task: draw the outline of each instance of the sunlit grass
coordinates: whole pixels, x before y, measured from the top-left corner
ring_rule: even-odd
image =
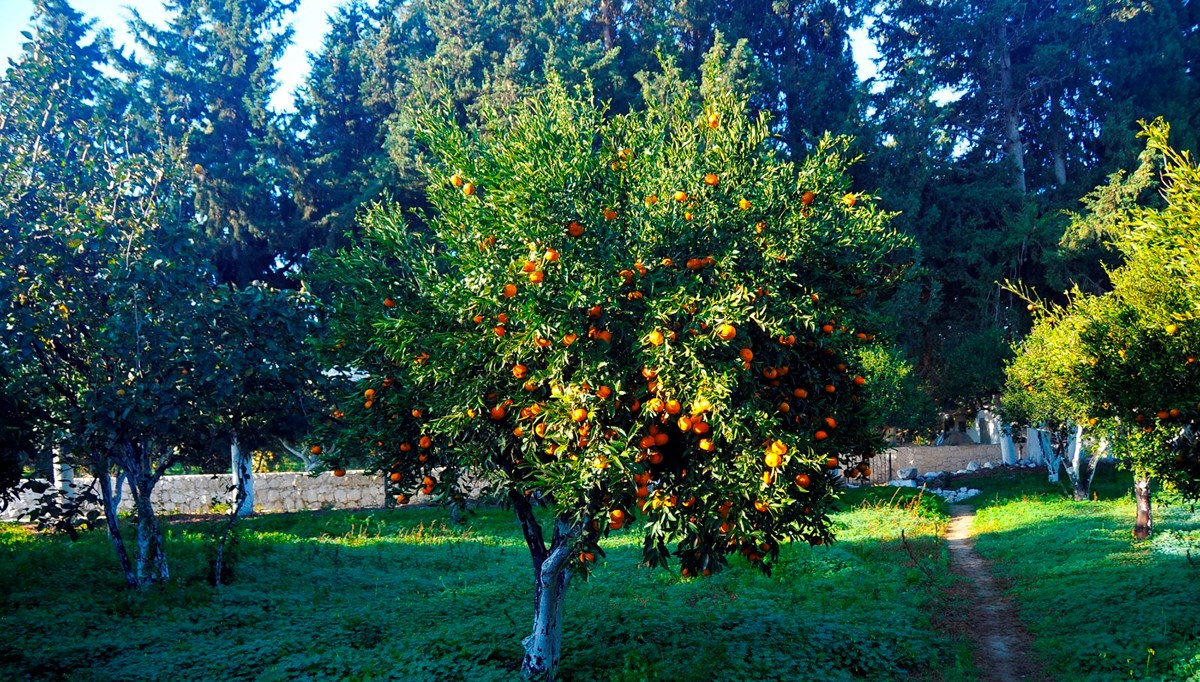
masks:
[[[0,679],[158,680],[163,679],[325,679],[516,680],[521,640],[531,624],[531,561],[510,511],[484,508],[470,515],[465,526],[451,524],[443,511],[426,509],[270,515],[248,520],[241,526],[236,581],[218,591],[205,584],[207,523],[167,523],[173,578],[169,586],[138,593],[125,592],[105,537],[93,532],[74,544],[60,538],[37,538],[10,526],[0,527],[0,571],[12,578],[0,599]],[[731,569],[707,579],[683,580],[674,572],[640,567],[640,537],[628,531],[607,538],[592,580],[572,582],[564,631],[563,678],[573,680],[794,680],[907,679],[911,673],[937,669],[954,646],[931,627],[932,598],[899,542],[900,528],[928,565],[939,569],[942,547],[936,537],[945,519],[937,502],[886,491],[851,495],[836,518],[841,540],[831,547],[787,546],[769,578],[735,559]]]

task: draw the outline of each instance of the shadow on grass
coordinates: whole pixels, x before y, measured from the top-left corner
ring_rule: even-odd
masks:
[[[509,512],[485,508],[465,528],[449,526],[439,510],[272,515],[248,520],[243,527],[235,583],[218,591],[205,584],[204,532],[213,522],[168,523],[173,583],[138,593],[124,592],[105,537],[94,532],[78,543],[0,534],[0,572],[14,577],[0,599],[0,678],[107,680],[218,679],[293,680],[298,679],[517,680],[521,638],[528,633],[532,609],[530,558]],[[641,541],[627,533],[611,537],[592,581],[575,581],[568,596],[562,675],[567,680],[765,680],[938,679],[955,646],[931,624],[934,584],[944,567],[935,510],[912,505],[906,510],[867,498],[837,517],[844,540],[829,548],[788,547],[771,578],[740,563],[709,579],[682,581],[673,573],[639,567]],[[911,564],[909,550],[933,569],[932,578]],[[911,550],[901,548],[898,529],[907,527]]]

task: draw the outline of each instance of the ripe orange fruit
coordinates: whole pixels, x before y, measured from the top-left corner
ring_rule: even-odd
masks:
[[[704,177],[704,184],[711,186],[716,186],[719,182],[719,177],[714,173],[707,173]]]
[[[477,314],[472,318],[473,322],[477,324],[481,324],[484,320],[484,319],[483,315],[479,314]]]
[[[498,325],[493,328],[494,333],[498,337],[502,337],[505,335],[506,331],[505,327],[502,325]]]
[[[811,478],[806,474],[798,474],[795,478],[795,484],[801,488],[808,489],[811,484]]]
[[[532,283],[536,284],[541,283],[544,279],[544,272],[540,270],[535,270],[528,275],[528,280]]]
[[[658,197],[655,195],[650,195],[645,198],[645,202],[647,206],[652,206],[658,203]]]
[[[464,183],[462,176],[456,173],[451,176],[450,181],[452,185],[457,188],[462,186]]]
[[[322,447],[319,445],[313,445],[310,449],[310,453],[314,455],[319,455],[322,451]]]
[[[567,231],[570,236],[575,237],[579,237],[583,235],[584,229],[582,225],[575,221],[573,221],[568,224]]]
[[[828,433],[822,430],[817,430],[814,435],[815,440],[822,441],[828,438]]]
[[[737,330],[734,325],[727,323],[723,323],[717,327],[716,332],[718,338],[726,341],[731,340],[737,335]]]
[[[790,404],[785,401],[778,404],[778,410],[783,413],[786,413],[790,411]]]
[[[833,384],[828,384],[824,387],[824,391],[829,394],[835,393],[837,389]]]
[[[397,304],[395,300],[389,297],[383,300],[383,305],[388,308],[394,308]]]
[[[822,333],[828,334],[832,334],[834,330],[834,326],[830,324],[826,324],[821,327]]]
[[[713,112],[714,113],[709,113],[706,117],[707,124],[710,128],[715,129],[719,127],[720,123],[720,118],[717,113]]]
[[[749,348],[744,348],[739,351],[739,355],[743,361],[748,362],[752,361],[754,356],[753,351]]]
[[[422,449],[428,449],[432,446],[432,441],[431,437],[427,435],[420,436],[418,443],[418,447]]]
[[[655,330],[649,334],[647,339],[650,344],[654,346],[660,346],[665,342],[665,338],[661,331]]]
[[[799,399],[806,399],[808,395],[807,389],[801,388],[797,388],[793,390],[793,396]]]
[[[522,364],[517,364],[513,367],[512,372],[513,376],[518,379],[522,379],[526,377],[528,373],[528,367]]]
[[[1173,323],[1172,323],[1165,326],[1165,332],[1169,335],[1174,335],[1178,330],[1178,325]]]
[[[489,412],[490,418],[497,421],[504,419],[507,413],[506,405],[500,404],[491,408]]]
[[[755,509],[761,513],[766,513],[769,509],[768,503],[762,500],[758,500],[754,502]]]
[[[515,296],[517,292],[517,288],[515,284],[510,283],[503,286],[503,295],[508,298],[511,298]]]
[[[694,419],[692,423],[692,432],[698,435],[703,435],[709,432],[710,428],[709,424],[699,419]]]
[[[560,260],[560,253],[556,250],[550,247],[545,253],[545,260],[548,262],[554,262]]]
[[[706,452],[711,452],[715,449],[715,445],[711,439],[707,438],[702,438],[698,444],[699,449]]]
[[[474,184],[469,182],[462,185],[462,190],[463,194],[467,196],[471,196],[475,194],[476,188]]]
[[[782,463],[782,457],[774,451],[766,453],[764,460],[766,466],[773,469],[779,467]]]
[[[831,417],[827,417],[823,419],[825,423],[831,430],[837,428],[837,423],[835,419]]]
[[[752,205],[750,201],[745,198],[741,198],[738,202],[738,207],[742,210],[746,210],[750,209]]]
[[[848,208],[851,208],[855,206],[857,201],[857,197],[852,193],[848,193],[843,196],[843,201]]]
[[[801,203],[805,206],[810,206],[815,200],[815,193],[810,190],[803,192],[801,199]]]
[[[687,193],[682,190],[678,190],[673,193],[673,197],[675,201],[679,202],[683,202],[687,201],[688,197]]]
[[[335,468],[332,472],[333,476],[338,477],[344,477],[346,473],[346,470],[342,468]]]
[[[662,446],[666,445],[669,441],[669,436],[664,432],[659,432],[653,436],[655,446]]]
[[[612,332],[608,330],[601,330],[596,333],[596,338],[607,343],[611,343],[612,339]]]
[[[392,472],[389,477],[390,481],[398,483],[402,480],[402,474],[399,472]]]
[[[826,468],[832,470],[838,468],[839,463],[837,457],[831,457],[827,459]]]
[[[862,386],[867,383],[866,379],[860,375],[856,375],[853,380],[853,383],[858,386]]]
[[[768,445],[768,452],[776,454],[781,456],[787,454],[788,450],[788,446],[780,440],[776,440]]]
[[[364,398],[370,400],[374,398],[376,393],[375,389],[369,388],[364,391]]]
[[[607,220],[615,220],[618,216],[617,212],[613,209],[607,206],[602,212],[603,217]]]
[[[588,411],[583,408],[576,408],[571,411],[571,419],[576,422],[581,422],[585,421],[588,417]]]
[[[595,559],[595,554],[591,552],[584,551],[579,554],[579,559],[581,563],[592,563]]]

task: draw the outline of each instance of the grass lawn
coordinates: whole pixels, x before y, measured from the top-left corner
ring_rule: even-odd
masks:
[[[517,678],[521,641],[531,626],[532,598],[530,560],[510,511],[480,508],[466,527],[450,527],[439,510],[331,512],[263,516],[244,523],[235,583],[218,591],[206,586],[205,522],[168,523],[171,584],[133,594],[124,590],[107,538],[94,532],[74,544],[62,538],[37,538],[14,526],[0,526],[0,633],[0,679],[137,680],[508,680]],[[944,549],[937,537],[947,520],[940,501],[911,502],[910,493],[887,489],[849,495],[839,516],[840,541],[832,547],[787,546],[774,574],[766,578],[736,559],[732,569],[711,578],[681,581],[678,575],[639,567],[640,540],[626,532],[612,536],[591,582],[574,581],[568,596],[562,674],[568,680],[820,680],[961,679],[962,648],[935,628],[937,581],[945,579]],[[901,528],[932,577],[917,569],[898,540]]]
[[[1155,495],[1155,535],[1147,542],[1134,542],[1131,532],[1135,509],[1128,475],[1104,470],[1097,474],[1096,500],[1081,503],[1065,498],[1062,487],[1046,484],[1044,469],[1021,475],[1004,474],[969,481],[985,493],[972,501],[980,505],[973,530],[978,536],[977,550],[993,562],[994,571],[1017,601],[1021,616],[1036,641],[1035,648],[1050,680],[1116,680],[1121,679],[1200,680],[1200,553],[1200,513],[1164,495]]]

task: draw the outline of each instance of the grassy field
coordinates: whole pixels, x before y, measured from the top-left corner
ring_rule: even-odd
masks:
[[[1155,500],[1155,535],[1147,542],[1134,542],[1131,533],[1134,511],[1129,475],[1103,470],[1097,475],[1094,501],[1075,502],[1065,498],[1062,487],[1046,484],[1044,470],[1018,475],[1004,474],[971,481],[985,493],[972,501],[980,505],[973,531],[978,535],[977,550],[992,562],[995,573],[1008,586],[1035,641],[1035,651],[1050,680],[1200,680],[1200,549],[1200,513],[1163,494]]]
[[[514,680],[532,610],[529,558],[509,511],[481,508],[465,527],[449,527],[440,510],[334,512],[263,516],[244,524],[235,583],[218,591],[206,586],[205,522],[168,523],[173,579],[165,588],[126,593],[104,535],[94,532],[75,544],[60,538],[37,538],[14,526],[0,526],[0,633],[0,679],[153,680],[300,680],[305,679]],[[915,502],[889,489],[849,497],[838,517],[841,541],[831,548],[787,547],[774,575],[765,577],[735,560],[733,569],[708,579],[684,581],[670,573],[639,568],[640,542],[628,533],[611,538],[593,580],[572,584],[565,626],[563,677],[569,680],[736,680],[963,679],[963,647],[935,628],[937,580],[945,580],[944,550],[937,538],[947,518],[939,501]],[[919,569],[898,541],[903,528],[924,568]]]

